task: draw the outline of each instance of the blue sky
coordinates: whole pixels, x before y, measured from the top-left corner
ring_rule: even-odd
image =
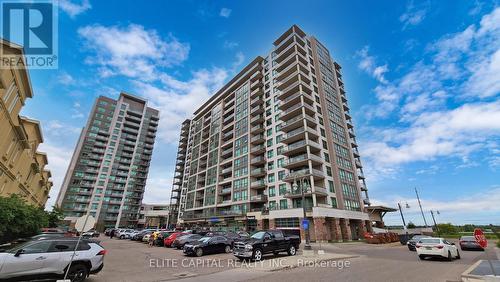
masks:
[[[149,1],[145,5],[134,1],[93,1],[59,0],[59,70],[31,70],[34,98],[28,102],[22,113],[42,121],[45,142],[40,149],[47,152],[55,183],[48,206],[54,202],[81,128],[85,122],[94,99],[99,95],[117,97],[121,90],[145,97],[161,110],[161,121],[145,196],[147,203],[162,203],[168,201],[180,122],[255,56],[267,53],[278,36],[293,24],[297,24],[308,33],[314,35],[328,47],[334,59],[342,65],[343,75],[354,121],[372,203],[393,206],[399,201],[411,205],[404,211],[409,221],[422,224],[413,188],[418,187],[428,222],[432,221],[428,210],[439,210],[438,222],[469,223],[500,223],[500,11],[497,1],[313,1]],[[386,216],[387,224],[400,224],[399,214],[395,213]]]

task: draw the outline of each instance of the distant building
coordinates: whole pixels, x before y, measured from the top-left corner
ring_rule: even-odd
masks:
[[[146,228],[147,227],[153,227],[166,228],[167,223],[169,215],[169,204],[142,204],[140,210],[139,214],[138,227]]]
[[[59,194],[56,204],[63,209],[66,221],[75,222],[77,218],[88,213],[97,218],[97,229],[103,229],[107,227],[135,227],[138,221],[140,208],[150,164],[159,118],[159,111],[148,106],[146,100],[122,92],[117,100],[102,96],[97,99],[89,116],[88,122],[82,131]]]
[[[8,196],[13,193],[19,195],[30,204],[44,207],[49,196],[50,189],[53,185],[50,171],[44,168],[48,163],[46,154],[38,151],[38,146],[44,141],[39,121],[18,115],[28,99],[34,97],[28,71],[27,69],[8,69],[0,68],[0,74],[0,190],[0,196]],[[20,46],[1,40],[2,53],[23,56],[23,50]]]

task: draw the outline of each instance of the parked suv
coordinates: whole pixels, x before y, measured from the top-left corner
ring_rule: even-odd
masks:
[[[0,253],[0,279],[30,280],[31,279],[57,279],[63,277],[73,254],[73,251],[77,243],[77,238],[57,238],[37,241],[31,241],[24,243]],[[104,265],[104,257],[106,250],[96,241],[84,239],[80,242],[68,274],[71,281],[84,281],[91,274],[95,274],[101,271]]]

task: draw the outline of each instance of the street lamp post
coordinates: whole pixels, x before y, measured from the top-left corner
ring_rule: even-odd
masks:
[[[297,181],[294,179],[293,189],[295,190],[300,189],[303,212],[303,216],[304,220],[307,220],[306,214],[305,197],[305,193],[304,189],[307,187],[304,187],[304,178],[300,178],[297,185]],[[309,225],[307,227],[309,228],[305,229],[304,227],[305,237],[305,241],[304,250],[311,250],[312,248],[310,244],[310,240]]]
[[[400,213],[403,223],[403,227],[405,231],[406,235],[406,239],[408,240],[408,232],[404,216],[402,210],[401,204],[398,201],[398,206]],[[410,207],[407,202],[405,206],[407,208],[411,208]]]
[[[434,211],[432,209],[430,212],[433,220],[436,231],[439,236],[439,229],[436,222],[434,215]],[[435,212],[439,215],[440,214],[439,211],[437,211]]]

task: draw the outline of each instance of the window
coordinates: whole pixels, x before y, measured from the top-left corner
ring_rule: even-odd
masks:
[[[278,168],[282,168],[283,167],[285,162],[284,158],[281,158],[277,160],[277,164]]]
[[[279,195],[285,195],[287,191],[287,189],[286,184],[280,184],[279,187]]]
[[[268,165],[268,170],[270,170],[274,169],[274,162],[272,161],[270,162],[268,162],[267,167]]]
[[[327,175],[331,177],[332,176],[332,172],[331,167],[326,166],[328,167],[326,167]]]
[[[275,187],[274,186],[270,186],[269,189],[269,193],[268,191],[269,197],[273,197],[276,196],[275,189]]]
[[[269,159],[273,157],[274,155],[274,150],[270,150],[268,151],[267,152],[267,158]]]
[[[279,171],[278,174],[278,180],[283,180],[285,177],[285,171]]]
[[[281,201],[280,199],[280,209],[287,209],[288,207],[288,203],[286,199],[282,199]]]
[[[329,190],[331,193],[335,193],[334,182],[329,180],[328,182],[329,186]]]
[[[266,134],[268,137],[272,135],[273,128],[272,130],[272,128],[268,128],[270,129],[267,129]]]
[[[269,174],[268,177],[268,183],[273,183],[275,180],[275,174],[273,173],[271,174]]]
[[[299,223],[299,218],[276,218],[275,220],[275,224],[276,228],[295,228],[300,226]]]

